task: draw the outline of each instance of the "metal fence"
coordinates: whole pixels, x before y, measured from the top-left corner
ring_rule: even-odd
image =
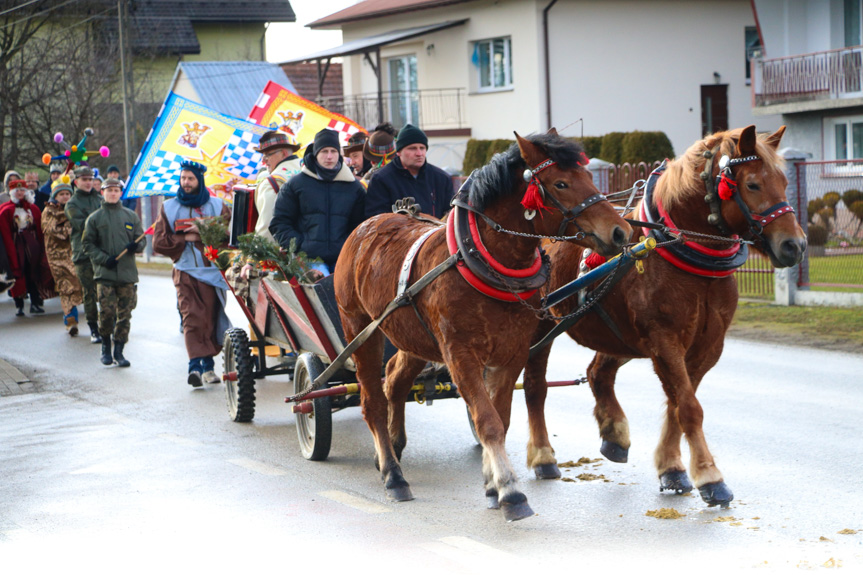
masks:
[[[851,160],[811,162],[796,163],[798,187],[798,203],[795,207],[799,221],[807,232],[809,243],[806,257],[799,267],[798,287],[816,288],[829,291],[863,291],[863,159]]]
[[[766,60],[757,59],[753,60],[754,67],[753,80],[753,93],[755,104],[761,106],[788,102],[846,97],[859,95],[863,89],[863,47],[857,46],[847,48]]]

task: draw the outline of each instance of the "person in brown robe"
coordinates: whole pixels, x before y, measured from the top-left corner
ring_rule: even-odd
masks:
[[[171,258],[174,264],[172,275],[177,294],[189,362],[187,384],[200,388],[203,382],[216,383],[220,381],[214,370],[214,357],[221,352],[224,331],[231,326],[224,311],[226,284],[220,272],[203,255],[204,246],[193,219],[231,214],[230,209],[218,198],[211,196],[204,184],[203,174],[207,168],[194,162],[184,162],[181,167],[180,182],[176,197],[166,201],[163,205],[154,231],[153,246],[154,251]]]
[[[70,336],[76,336],[78,332],[78,307],[83,301],[83,290],[78,278],[72,258],[71,238],[72,228],[63,208],[71,197],[72,189],[70,184],[59,181],[52,188],[50,199],[46,204],[42,217],[42,227],[47,258],[54,279],[55,289],[59,294],[64,316],[64,323]]]

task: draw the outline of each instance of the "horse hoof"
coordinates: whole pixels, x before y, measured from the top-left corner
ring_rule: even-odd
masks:
[[[541,464],[534,467],[534,471],[537,479],[558,479],[561,477],[561,473],[556,463],[548,463],[546,464]]]
[[[414,499],[410,488],[407,484],[402,486],[387,488],[386,491],[387,497],[391,500],[398,502],[410,501]]]
[[[491,510],[496,510],[500,509],[499,497],[497,489],[487,489],[486,492],[487,508]]]
[[[667,490],[675,491],[678,495],[690,492],[693,488],[693,487],[685,471],[668,471],[660,476],[660,492]]]
[[[520,503],[510,503],[504,502],[500,504],[505,518],[507,522],[517,521],[535,515],[535,514],[527,502],[526,500]]]
[[[719,505],[723,508],[727,508],[733,499],[733,494],[724,481],[717,482],[703,485],[699,489],[702,499],[711,507]]]
[[[612,462],[625,463],[628,461],[628,450],[615,443],[603,440],[601,446],[600,451],[602,455]]]

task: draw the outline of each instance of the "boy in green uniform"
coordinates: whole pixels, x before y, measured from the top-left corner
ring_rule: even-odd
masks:
[[[82,166],[75,169],[74,191],[71,199],[66,203],[65,213],[72,227],[72,232],[70,237],[72,250],[72,259],[76,269],[76,273],[83,290],[83,300],[87,322],[90,329],[92,343],[100,343],[102,340],[99,334],[98,321],[97,291],[94,279],[93,265],[83,248],[82,241],[86,219],[101,207],[102,199],[98,193],[93,191],[93,170],[87,166]]]
[[[107,178],[102,185],[103,206],[87,218],[83,238],[83,248],[93,263],[99,303],[99,330],[102,340],[102,353],[101,362],[107,366],[115,362],[121,367],[128,367],[131,363],[123,357],[124,346],[128,339],[132,311],[137,304],[136,285],[138,278],[135,255],[145,249],[147,239],[135,240],[143,237],[142,224],[135,212],[124,207],[120,201],[123,193],[123,184],[119,179]],[[111,348],[112,336],[114,344],[113,357]]]

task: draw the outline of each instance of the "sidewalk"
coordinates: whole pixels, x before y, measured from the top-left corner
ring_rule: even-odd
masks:
[[[0,396],[15,395],[19,395],[36,391],[34,384],[29,379],[29,378],[12,365],[0,358]]]

